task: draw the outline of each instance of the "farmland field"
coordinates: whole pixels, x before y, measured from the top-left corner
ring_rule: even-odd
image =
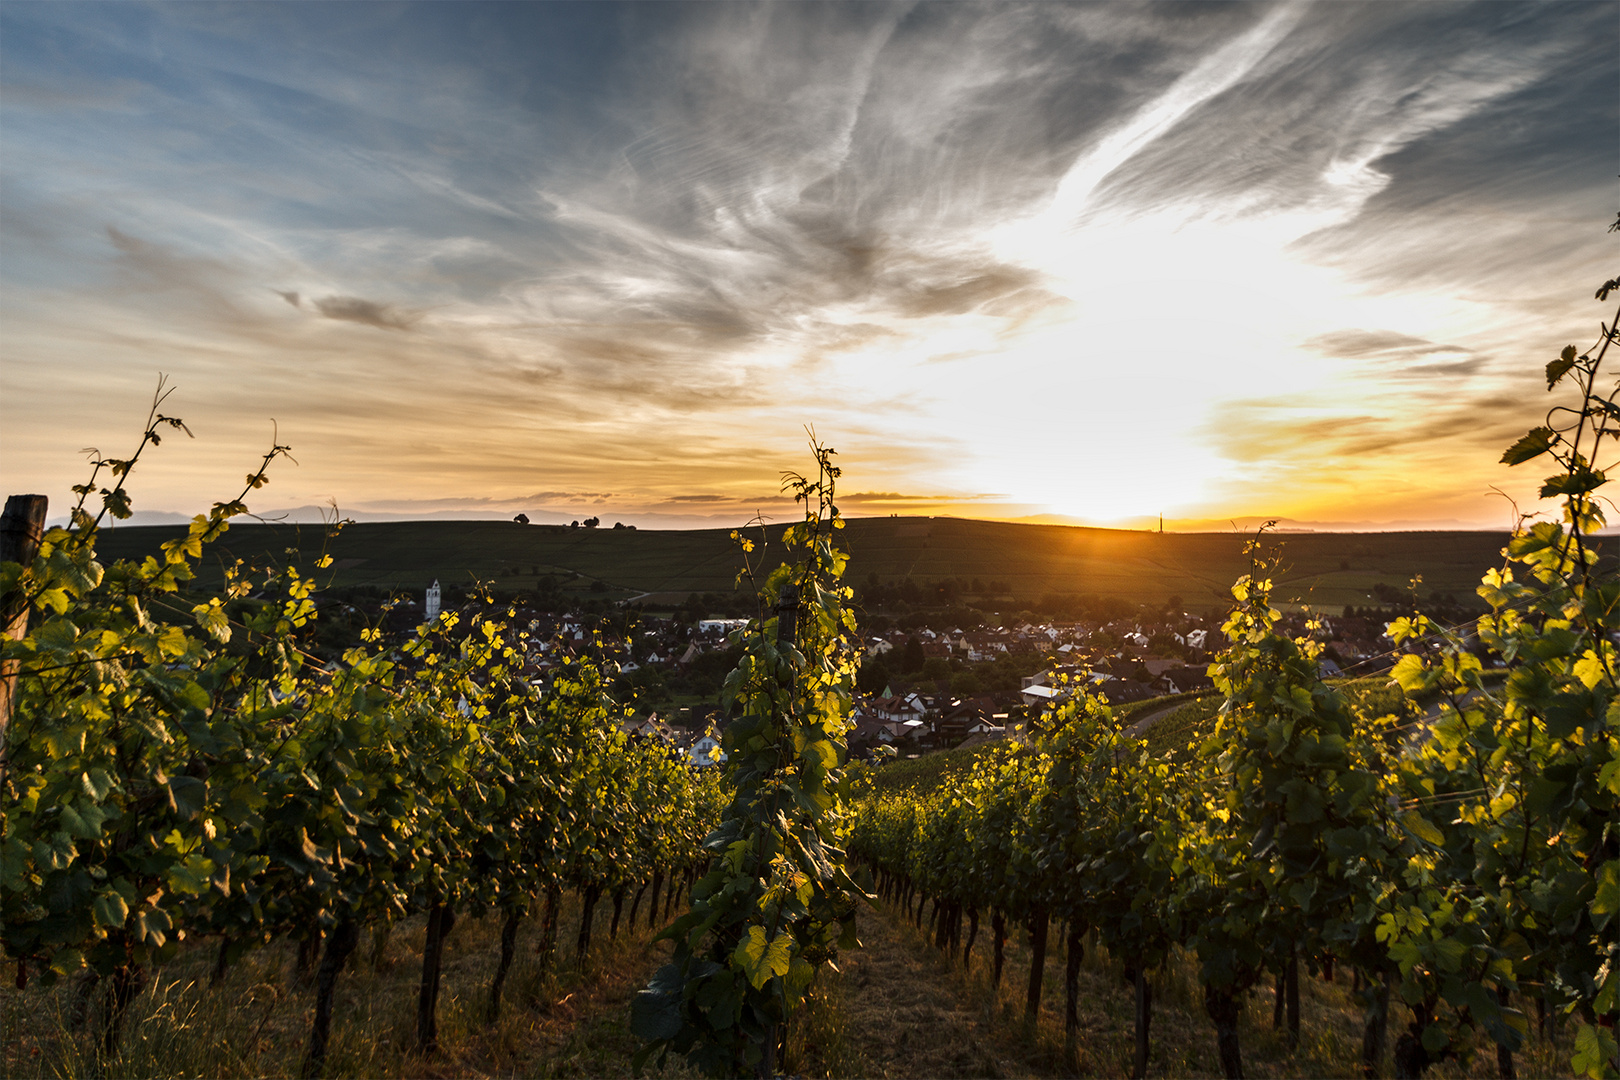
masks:
[[[1231,582],[1248,569],[1242,551],[1245,534],[1149,532],[937,518],[852,518],[845,529],[852,560],[845,581],[858,584],[874,573],[885,583],[960,578],[1004,582],[1011,593],[978,599],[1024,606],[1049,593],[1089,594],[1157,604],[1177,595],[1190,607],[1225,606]],[[526,588],[548,573],[581,588],[600,581],[614,599],[640,597],[650,602],[677,601],[694,592],[731,592],[741,562],[727,530],[594,530],[485,521],[351,524],[330,542],[330,583],[416,590],[436,579],[447,585],[486,579],[504,588]],[[1286,555],[1275,599],[1334,607],[1378,603],[1373,590],[1380,585],[1404,591],[1413,575],[1422,575],[1424,592],[1448,592],[1470,605],[1482,569],[1498,564],[1506,534],[1491,532],[1391,532],[1387,533],[1284,533],[1276,536]],[[327,543],[323,528],[309,525],[236,525],[212,551],[203,584],[217,583],[219,559],[283,559],[289,547],[312,559]],[[105,557],[143,555],[184,531],[176,526],[119,527],[103,535],[99,547]],[[773,548],[781,529],[769,532]]]

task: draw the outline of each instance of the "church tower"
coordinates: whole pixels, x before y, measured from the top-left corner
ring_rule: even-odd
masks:
[[[440,613],[441,609],[441,594],[439,582],[435,579],[426,592],[424,610],[424,621],[430,624],[434,622]]]

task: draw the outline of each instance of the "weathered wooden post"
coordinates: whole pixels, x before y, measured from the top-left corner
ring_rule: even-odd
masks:
[[[13,562],[28,566],[33,562],[44,530],[48,501],[45,495],[13,495],[8,497],[0,521],[0,562]],[[0,598],[0,625],[9,639],[20,640],[26,635],[28,616],[27,596],[24,590],[18,588]],[[13,711],[19,663],[13,659],[0,665],[0,777],[5,768],[3,752],[7,729]]]

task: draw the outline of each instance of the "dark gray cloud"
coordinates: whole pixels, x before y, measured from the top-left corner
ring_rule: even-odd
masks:
[[[311,300],[321,315],[329,319],[354,322],[386,330],[404,331],[412,329],[422,317],[422,313],[401,309],[391,304],[349,296],[331,296]]]
[[[1523,430],[1498,400],[1494,406],[1453,393],[1444,407],[1431,414],[1423,426],[1414,425],[1398,413],[1382,415],[1349,412],[1331,416],[1303,416],[1297,403],[1284,400],[1255,400],[1230,404],[1212,423],[1209,433],[1222,454],[1245,464],[1292,463],[1284,468],[1295,474],[1353,469],[1358,462],[1381,459],[1390,460],[1397,452],[1414,448],[1443,446],[1456,439],[1476,454],[1508,445]]]
[[[1346,329],[1315,336],[1305,341],[1304,345],[1326,356],[1357,359],[1379,356],[1398,355],[1403,357],[1426,356],[1434,354],[1466,354],[1473,351],[1460,346],[1434,343],[1425,339],[1389,330]]]
[[[1409,385],[1408,394],[1437,401],[1449,401],[1457,391],[1458,381],[1478,376],[1494,365],[1493,356],[1460,345],[1439,343],[1391,330],[1344,329],[1314,336],[1304,341],[1303,346],[1326,357],[1360,363],[1369,377]]]
[[[1371,331],[1356,329],[1349,329],[1316,336],[1304,342],[1306,346],[1326,355],[1359,358],[1396,349],[1422,348],[1431,345],[1426,340],[1392,331]]]

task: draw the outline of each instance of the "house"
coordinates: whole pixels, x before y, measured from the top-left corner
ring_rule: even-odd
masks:
[[[673,726],[664,722],[655,712],[645,717],[634,717],[621,722],[619,726],[620,731],[633,738],[655,739],[673,746],[679,745],[680,739]]]
[[[721,748],[720,741],[711,730],[695,740],[687,750],[687,765],[697,768],[705,768],[723,764],[729,759]]]
[[[890,696],[874,699],[868,705],[873,714],[880,719],[897,722],[904,724],[910,721],[922,722],[926,719],[928,711],[926,703],[920,695],[914,692],[903,697],[897,696]]]
[[[952,744],[970,735],[986,733],[992,729],[1002,730],[990,720],[995,710],[994,701],[988,697],[981,696],[950,704],[934,724],[934,733],[943,744]]]
[[[746,627],[749,620],[733,618],[719,618],[717,619],[705,619],[697,621],[696,628],[701,633],[726,633]]]
[[[1109,686],[1106,695],[1110,703],[1117,705],[1126,704],[1149,699],[1161,695],[1162,691],[1150,683],[1120,680],[1114,680]]]
[[[968,659],[974,662],[980,662],[1008,652],[1008,644],[1005,631],[991,632],[980,632],[967,633],[962,639],[963,647]]]
[[[905,720],[901,725],[900,741],[916,749],[932,737],[933,733],[930,725],[923,719]]]
[[[891,724],[870,715],[862,715],[857,719],[847,738],[847,743],[852,756],[870,757],[873,750],[887,746],[892,747],[900,740],[900,724]]]
[[[898,738],[903,732],[904,719],[888,710],[880,711],[874,707],[875,701],[887,699],[880,698],[862,701],[857,701],[850,715],[850,722],[858,727],[877,729],[881,728],[894,738]]]
[[[1031,707],[1038,707],[1059,703],[1065,700],[1070,696],[1068,690],[1035,683],[1024,687],[1020,692],[1025,704]]]

